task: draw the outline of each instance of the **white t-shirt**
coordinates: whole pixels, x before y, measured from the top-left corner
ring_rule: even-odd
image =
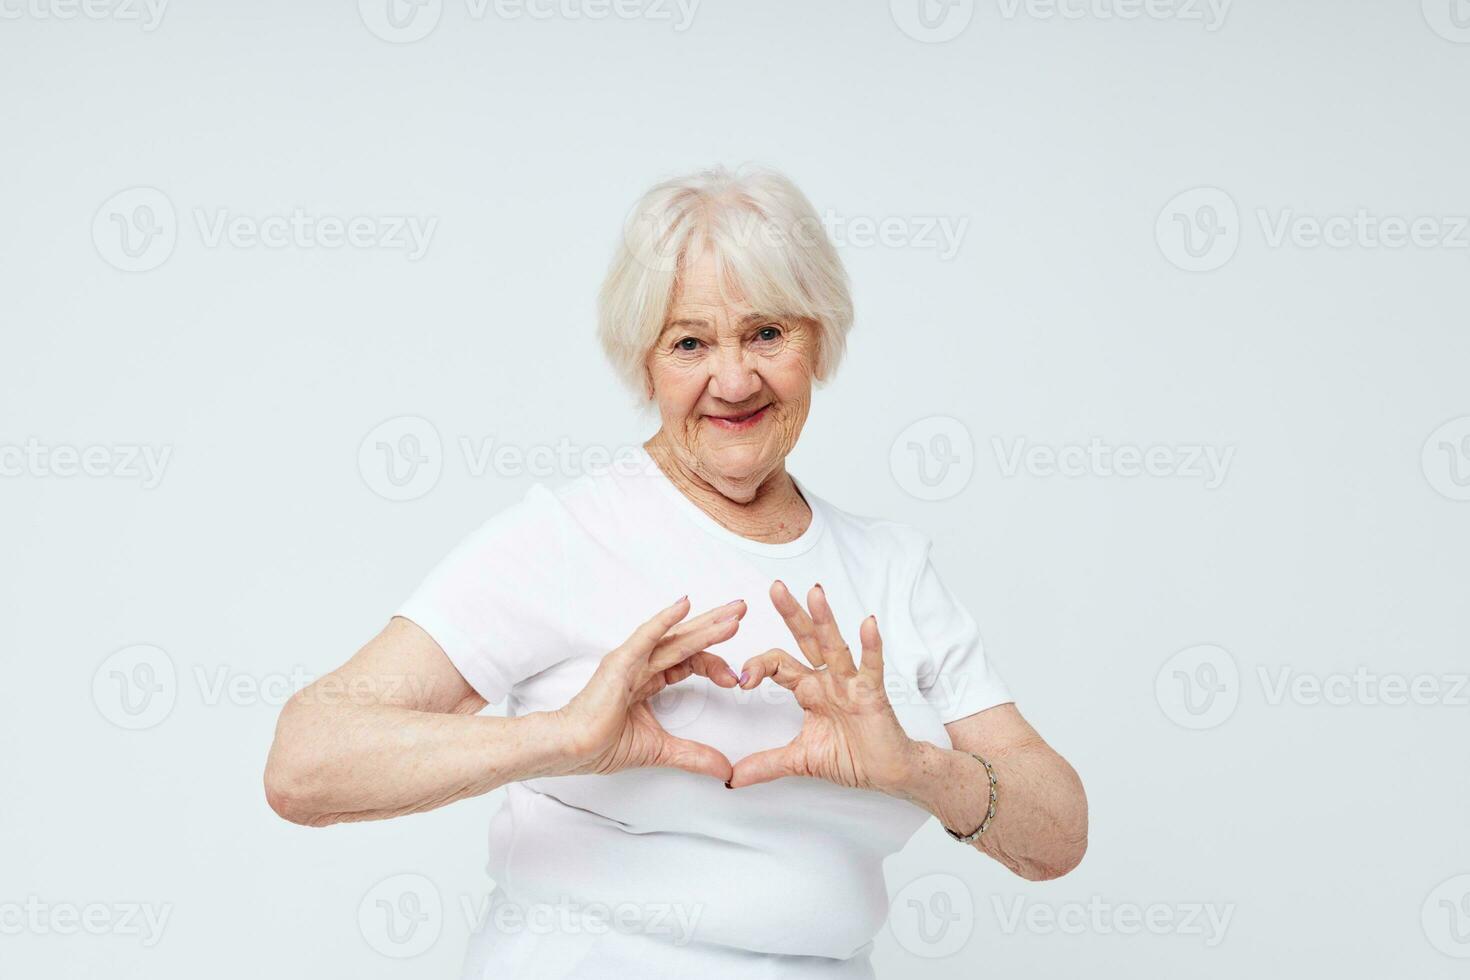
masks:
[[[509,715],[560,708],[582,689],[602,657],[627,639],[636,626],[686,592],[692,615],[742,597],[749,607],[734,638],[712,648],[739,671],[746,658],[776,646],[803,657],[767,594],[779,577],[799,600],[819,581],[854,652],[860,620],[876,613],[884,643],[885,685],[908,735],[949,747],[944,724],[1011,700],[1003,681],[986,661],[976,623],[940,580],[929,558],[929,538],[909,525],[845,513],[793,477],[813,516],[807,531],[789,543],[759,543],[725,529],[679,491],[640,446],[608,470],[550,489],[540,483],[464,539],[397,612],[431,634],[471,685],[491,704],[507,698]],[[662,767],[613,774],[543,778],[512,784],[490,827],[490,873],[497,885],[489,916],[472,940],[464,977],[723,977],[871,977],[867,954],[889,908],[881,860],[902,846],[930,815],[911,803],[814,779],[792,777],[731,791],[715,779]],[[657,696],[652,707],[669,732],[712,745],[734,762],[761,749],[782,746],[799,732],[803,715],[790,693],[770,682],[750,692],[724,690],[695,675]]]

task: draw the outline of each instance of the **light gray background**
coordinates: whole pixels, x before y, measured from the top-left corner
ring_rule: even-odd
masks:
[[[1092,808],[1091,851],[1076,873],[1031,885],[952,845],[932,821],[888,867],[895,910],[874,957],[881,976],[1462,976],[1470,946],[1465,598],[1470,537],[1470,413],[1465,165],[1470,156],[1470,3],[1239,0],[1217,17],[1201,2],[1074,0],[1068,17],[1004,0],[932,6],[928,32],[908,4],[705,0],[691,20],[565,13],[541,19],[443,0],[394,37],[380,4],[170,2],[155,23],[143,8],[3,0],[0,193],[0,463],[0,650],[0,972],[9,977],[422,977],[455,975],[469,926],[461,909],[486,893],[484,829],[501,793],[404,820],[304,831],[266,809],[259,778],[281,697],[351,655],[450,546],[535,478],[473,467],[462,446],[627,446],[650,432],[604,366],[591,335],[594,294],[627,207],[654,178],[715,162],[765,161],[786,171],[845,228],[888,221],[886,242],[838,234],[859,307],[848,363],[818,399],[790,468],[840,507],[914,523],[934,534],[941,572],[974,611],[1023,711],[1084,776]],[[250,224],[297,209],[314,218],[437,221],[422,257],[394,248],[210,241],[220,215]],[[1091,462],[1073,476],[1007,460],[1015,446],[1055,450],[1096,440],[1104,449],[1165,447],[1153,474],[1122,476]],[[438,481],[397,502],[375,445],[416,431],[422,418],[440,438]],[[438,894],[444,911],[414,934],[414,959],[373,920],[405,889]],[[119,226],[159,200],[171,206],[130,273]],[[1311,243],[1310,225],[1364,212],[1367,224],[1338,247]],[[1389,248],[1370,228],[1425,217],[1420,243]],[[953,255],[924,244],[932,218],[966,228]],[[1220,481],[1189,472],[1191,452],[1232,453]],[[126,461],[144,449],[171,454],[156,486]],[[154,667],[155,699],[123,686],[141,657]],[[138,903],[169,915],[159,936],[127,914]],[[66,448],[94,450],[92,473],[67,474]]]

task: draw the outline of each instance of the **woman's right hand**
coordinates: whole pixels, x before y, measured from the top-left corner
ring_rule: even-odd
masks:
[[[726,661],[704,649],[733,637],[747,608],[742,599],[711,610],[683,624],[690,603],[686,595],[641,625],[625,642],[605,656],[584,689],[555,714],[570,747],[567,774],[607,774],[638,767],[672,767],[728,781],[733,771],[729,759],[709,745],[673,736],[661,726],[647,702],[666,687],[697,673],[723,688],[735,688],[739,679]]]

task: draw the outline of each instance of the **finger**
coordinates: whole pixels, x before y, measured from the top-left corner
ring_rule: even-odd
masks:
[[[629,705],[649,701],[665,689],[669,683],[666,679],[665,672],[656,672],[642,681],[641,685],[631,694],[628,700]]]
[[[667,684],[675,684],[694,674],[706,677],[721,688],[732,688],[738,684],[738,677],[726,661],[717,655],[701,650],[684,661],[665,670],[662,675]]]
[[[630,656],[648,656],[661,638],[687,614],[689,606],[689,597],[685,595],[640,625],[620,648]]]
[[[758,752],[744,758],[735,764],[727,785],[734,790],[740,788],[798,774],[796,764],[800,754],[793,743],[782,747]]]
[[[842,637],[823,589],[819,583],[813,586],[808,595],[808,606],[823,658],[829,670],[840,677],[854,674],[855,668],[851,652]]]
[[[693,773],[710,776],[727,783],[733,777],[733,768],[727,757],[712,747],[702,743],[680,738],[664,733],[661,741],[657,765],[679,769]]]
[[[810,617],[790,592],[783,582],[778,579],[773,584],[770,590],[770,596],[775,607],[783,619],[801,651],[811,665],[818,668],[824,665],[819,643]]]
[[[774,648],[748,660],[744,665],[741,676],[745,678],[740,684],[741,689],[751,690],[758,686],[764,678],[769,677],[782,687],[793,691],[803,678],[816,673],[812,669],[801,663],[784,650]]]
[[[738,599],[725,604],[709,609],[700,614],[678,624],[666,634],[665,638],[677,636],[700,627],[729,618],[741,618],[745,613],[746,607],[743,599]]]
[[[882,642],[875,615],[869,615],[860,626],[861,656],[860,671],[874,673],[881,678],[883,671]]]
[[[725,660],[707,651],[699,651],[690,655],[684,660],[664,669],[646,668],[648,675],[632,696],[633,702],[651,699],[666,687],[678,683],[696,673],[709,679],[722,688],[734,688],[738,683],[738,677]]]
[[[747,609],[743,600],[735,600],[722,606],[711,608],[698,615],[679,623],[665,634],[658,642],[662,642],[686,636],[693,631],[715,623],[743,617]]]
[[[740,623],[737,617],[720,622],[713,622],[661,640],[655,647],[648,660],[649,669],[661,671],[680,663],[708,647],[729,639],[738,631]]]

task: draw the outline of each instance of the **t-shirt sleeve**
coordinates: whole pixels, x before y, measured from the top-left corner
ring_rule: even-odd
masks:
[[[423,628],[439,645],[472,687],[489,703],[501,702],[518,682],[565,658],[564,595],[565,513],[554,493],[541,484],[534,484],[519,502],[496,514],[462,540],[430,573],[395,613]]]
[[[986,657],[978,624],[942,581],[932,560],[930,539],[923,537],[918,568],[911,597],[912,619],[925,648],[917,676],[918,688],[945,724],[1013,700],[1005,683]]]

